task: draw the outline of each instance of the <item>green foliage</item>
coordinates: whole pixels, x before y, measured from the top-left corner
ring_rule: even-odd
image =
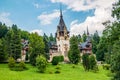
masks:
[[[108,70],[110,70],[110,65],[108,64],[103,64],[102,67],[103,65],[103,69]]]
[[[78,64],[80,60],[80,52],[78,48],[78,41],[76,36],[72,36],[70,39],[70,49],[68,53],[68,57],[71,63],[76,64]]]
[[[92,43],[92,51],[95,55],[97,51],[97,45],[99,44],[100,38],[97,31],[96,31],[93,36]]]
[[[10,56],[12,56],[16,59],[20,58],[21,56],[21,46],[22,48],[21,41],[21,36],[20,31],[17,27],[17,25],[12,25],[13,34],[11,38],[11,45],[10,43],[11,47],[11,51],[12,55]]]
[[[51,62],[52,62],[53,65],[57,65],[59,62],[63,62],[64,61],[64,57],[62,55],[60,56],[55,56],[53,57]]]
[[[87,37],[86,33],[84,31],[84,34],[82,36],[83,42],[85,42]]]
[[[34,33],[30,34],[30,38],[29,36],[30,42],[29,47],[30,59],[30,63],[35,66],[36,61],[36,57],[41,54],[44,55],[45,55],[44,49],[45,47],[43,40],[43,38],[36,33]]]
[[[90,69],[93,70],[97,70],[94,68],[97,68],[97,63],[96,59],[94,55],[90,55],[89,57],[89,61]]]
[[[76,36],[78,40],[78,44],[79,42],[83,42],[82,39],[82,38],[80,34]]]
[[[45,45],[45,49],[44,47],[45,53],[45,57],[48,59],[50,59],[49,50],[49,45],[48,44],[49,40],[48,36],[44,33],[43,37],[43,41]]]
[[[111,54],[107,53],[105,53],[105,62],[108,64],[110,64],[111,60]]]
[[[13,57],[9,57],[9,59],[8,64],[9,68],[14,68],[16,65],[15,61]]]
[[[107,37],[109,40],[109,44],[112,49],[110,49],[111,57],[111,71],[114,72],[115,76],[114,74],[113,80],[120,80],[120,13],[119,15],[120,11],[120,0],[119,0],[114,4],[113,5],[113,10],[112,8],[113,12],[112,10],[112,16],[117,19],[116,21],[112,23],[112,25],[107,26],[106,33],[107,33]]]
[[[26,69],[26,65],[25,65],[24,61],[21,61],[19,64],[19,66],[21,69],[22,70]]]
[[[36,65],[40,73],[41,71],[41,73],[45,72],[47,65],[47,61],[45,57],[41,55],[41,56],[38,55],[36,59]]]
[[[108,50],[107,44],[108,46],[107,42],[108,42],[106,38],[103,36],[102,36],[99,43],[97,47],[96,57],[98,61],[105,61],[105,53],[109,51]]]
[[[5,41],[2,37],[2,39],[0,39],[0,62],[3,62],[5,59],[6,61],[7,55],[5,52]]]
[[[51,64],[48,64],[47,67],[47,69],[44,74],[40,74],[37,72],[36,71],[36,67],[31,66],[30,64],[26,64],[26,65],[29,69],[25,71],[19,72],[14,71],[10,71],[7,67],[7,64],[0,64],[0,79],[3,80],[83,80],[84,77],[84,80],[109,80],[111,79],[111,75],[109,78],[108,73],[110,73],[110,71],[106,70],[103,69],[101,65],[97,66],[99,67],[99,71],[100,72],[96,73],[91,72],[93,71],[85,72],[83,67],[81,66],[83,65],[76,65],[75,64],[76,68],[70,68],[74,65],[72,64],[59,64],[60,68],[61,66],[60,72],[62,73],[58,74],[53,73],[57,70],[55,68],[57,67]]]
[[[64,57],[62,55],[57,58],[59,58],[59,62],[63,62],[64,61]]]
[[[83,54],[82,57],[83,62],[83,66],[86,71],[93,70],[94,72],[98,71],[98,68],[96,58],[93,54],[91,55],[90,55],[86,53],[87,54]]]
[[[29,39],[29,32],[25,31],[20,31],[21,35],[21,38],[27,40]]]
[[[59,62],[59,57],[58,56],[54,56],[52,59],[52,65],[57,65]]]
[[[82,64],[83,62],[83,66],[85,70],[85,71],[89,71],[90,67],[89,58],[89,54],[85,53],[87,54],[83,54],[82,57],[82,62],[83,60]]]
[[[51,32],[49,39],[49,41],[55,41],[53,42],[57,41],[55,39],[55,36],[54,38]]]
[[[4,48],[6,55],[7,53],[9,57],[12,56],[12,49],[11,51],[12,42],[11,42],[13,34],[13,30],[11,29],[10,29],[5,36],[5,46],[4,44],[5,48]]]
[[[6,37],[5,36],[8,31],[7,27],[4,23],[3,25],[0,21],[0,38]]]
[[[29,69],[26,67],[26,63],[25,65],[24,61],[20,61],[20,63],[15,65],[15,67],[11,68],[10,69],[14,71],[23,71]]]
[[[56,66],[56,69],[59,70],[62,68],[60,66]]]
[[[56,70],[55,73],[57,74],[61,73],[60,70]]]

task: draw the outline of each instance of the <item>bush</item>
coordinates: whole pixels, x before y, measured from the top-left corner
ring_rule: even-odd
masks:
[[[99,68],[97,66],[97,62],[95,56],[94,55],[90,55],[89,57],[89,61],[90,69],[93,70],[98,70],[95,68]]]
[[[27,69],[27,68],[24,62],[22,60],[17,66],[16,63],[13,57],[11,57],[10,56],[8,65],[11,70],[16,71],[22,71]]]
[[[27,69],[25,64],[24,61],[22,61],[19,63],[19,67],[21,70],[22,71],[26,69]]]
[[[49,71],[49,74],[53,74],[53,71]]]
[[[56,67],[57,71],[58,70],[62,68],[59,66]]]
[[[58,74],[61,72],[58,70],[56,70],[55,73]]]
[[[103,69],[108,70],[110,70],[110,65],[108,64],[103,64]]]
[[[86,71],[88,70],[88,72],[90,68],[89,59],[89,54],[86,53],[82,55],[82,60],[83,66]]]
[[[52,65],[57,65],[59,62],[59,57],[58,56],[54,56],[52,60]]]
[[[15,61],[13,57],[10,57],[8,63],[9,68],[14,68],[16,65]]]
[[[73,64],[72,68],[76,68],[75,64],[74,66]]]
[[[41,55],[40,56],[38,55],[36,59],[36,65],[39,71],[39,72],[44,73],[46,69],[47,65],[47,61],[45,57]]]
[[[59,56],[59,62],[63,62],[64,61],[64,57],[62,56],[63,55]]]

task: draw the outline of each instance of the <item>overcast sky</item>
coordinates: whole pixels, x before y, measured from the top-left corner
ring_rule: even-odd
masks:
[[[10,26],[13,24],[17,24],[20,29],[25,30],[31,32],[37,32],[41,35],[43,35],[43,33],[46,33],[48,35],[51,33],[55,34],[57,27],[57,26],[59,22],[59,18],[60,4],[62,4],[63,16],[65,22],[67,27],[70,32],[70,34],[83,34],[84,30],[85,32],[87,28],[88,27],[90,34],[93,34],[96,30],[101,34],[104,28],[105,27],[101,24],[104,22],[112,19],[111,15],[112,5],[116,0],[0,0],[0,22],[5,23],[6,23],[6,25]]]

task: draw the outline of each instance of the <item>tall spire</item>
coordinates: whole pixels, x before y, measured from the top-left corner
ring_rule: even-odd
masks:
[[[62,5],[60,3],[60,17],[62,17]]]
[[[88,25],[87,28],[87,35],[89,35]]]

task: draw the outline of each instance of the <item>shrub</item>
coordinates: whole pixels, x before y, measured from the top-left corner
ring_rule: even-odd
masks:
[[[73,65],[72,68],[75,68],[77,66]]]
[[[57,71],[58,70],[62,68],[59,66],[56,67]]]
[[[49,71],[49,74],[53,74],[53,71]]]
[[[41,73],[45,72],[47,65],[47,61],[45,57],[41,55],[40,56],[38,55],[36,59],[36,65],[40,73],[41,71]]]
[[[90,55],[89,57],[89,61],[90,69],[93,70],[97,70],[98,69],[97,64],[97,63],[96,59],[94,55]]]
[[[14,68],[16,65],[15,61],[13,57],[10,57],[8,63],[9,68]]]
[[[89,54],[86,53],[82,55],[82,59],[83,63],[82,61],[84,69],[89,71],[90,67],[89,60]]]
[[[54,56],[52,60],[52,65],[57,65],[59,62],[59,57],[58,56]]]
[[[108,64],[103,64],[103,69],[108,70],[110,70],[110,65]]]
[[[58,70],[56,70],[55,73],[58,74],[61,72]]]
[[[21,61],[19,64],[19,69],[20,67],[21,71],[27,69],[25,64],[24,61]]]
[[[95,67],[94,65],[93,71],[95,72],[99,71],[99,69],[97,65]]]
[[[64,61],[64,57],[63,56],[59,56],[59,62],[63,62]]]

